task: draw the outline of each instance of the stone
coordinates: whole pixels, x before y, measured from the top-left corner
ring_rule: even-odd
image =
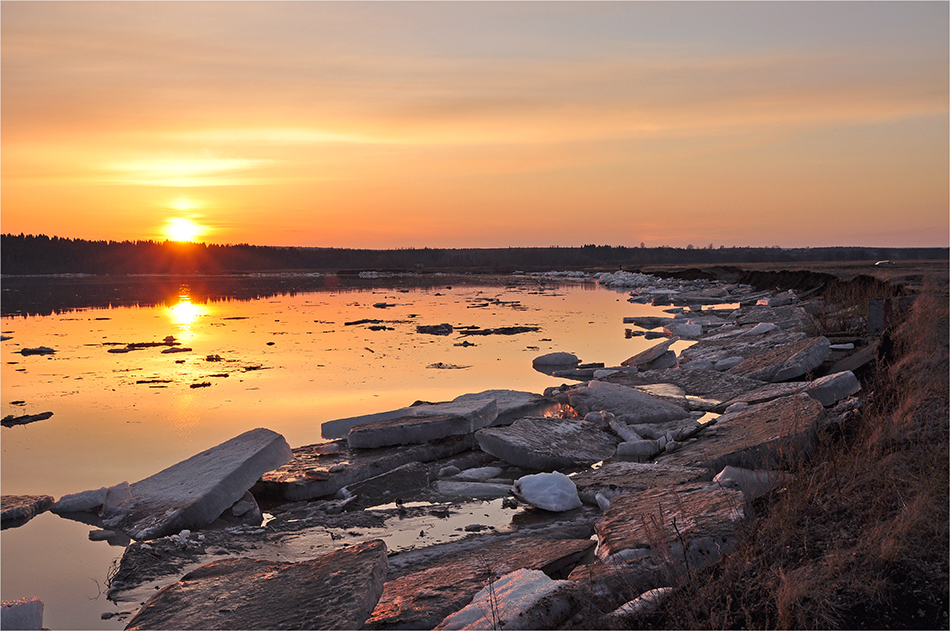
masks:
[[[3,495],[0,499],[0,507],[2,511],[0,515],[0,528],[16,527],[24,524],[37,515],[42,513],[51,507],[53,503],[53,497],[46,495]]]
[[[654,361],[665,355],[672,344],[679,340],[679,338],[671,338],[635,355],[622,362],[621,365],[627,367],[639,367]]]
[[[508,427],[496,427],[479,430],[475,435],[481,449],[510,464],[530,470],[544,471],[589,465],[612,456],[619,441],[610,433],[597,425],[580,420],[543,417],[529,417],[516,421]]]
[[[818,367],[828,357],[830,344],[827,338],[823,337],[809,338],[748,358],[730,370],[729,373],[763,381],[777,382],[790,380],[802,376]]]
[[[388,447],[370,450],[358,450],[350,448],[345,441],[337,441],[328,445],[336,445],[335,449],[329,450],[326,444],[300,447],[293,450],[293,459],[286,465],[264,474],[252,491],[258,497],[275,497],[293,501],[307,500],[334,495],[343,487],[371,478],[411,462],[429,462],[449,457],[470,450],[475,444],[475,438],[471,435],[448,437],[440,440],[414,445]],[[340,464],[346,464],[345,468],[330,471]]]
[[[805,455],[814,443],[816,430],[824,409],[822,405],[804,393],[749,407],[727,416],[722,416],[713,424],[705,426],[699,434],[694,445],[663,456],[661,462],[672,465],[703,467],[709,471],[709,479],[728,465],[750,469],[774,469]]]
[[[25,598],[11,601],[3,601],[0,605],[0,628],[7,629],[38,630],[43,628],[43,620],[44,602],[38,598]]]
[[[805,390],[807,394],[821,403],[824,407],[829,407],[861,390],[861,385],[852,371],[845,371],[824,376],[817,379],[808,384]]]
[[[699,479],[707,473],[705,468],[673,466],[662,463],[645,463],[621,461],[615,461],[606,463],[597,469],[589,469],[571,476],[581,500],[588,505],[597,505],[596,495],[600,494],[607,498],[612,498],[620,495],[639,492],[650,488],[661,487],[673,487]]]
[[[457,612],[448,616],[436,626],[435,630],[464,629],[555,629],[566,620],[578,602],[575,592],[577,584],[566,580],[553,580],[539,570],[531,570],[523,568],[505,575],[477,593],[470,604]]]
[[[574,364],[578,364],[580,360],[575,354],[566,352],[554,352],[536,357],[532,362],[533,366],[562,366]]]
[[[629,424],[661,422],[688,416],[688,412],[681,406],[663,401],[627,386],[603,381],[592,381],[585,386],[578,386],[568,391],[569,403],[580,416],[592,411],[604,411],[613,413],[618,419]]]
[[[765,496],[792,478],[790,474],[781,471],[751,470],[731,466],[727,466],[713,478],[713,482],[724,484],[731,482],[741,489],[747,500],[751,501]]]
[[[615,459],[626,462],[649,462],[662,451],[656,440],[642,439],[638,441],[632,441],[620,443],[617,447]]]
[[[251,430],[129,486],[132,500],[122,505],[119,513],[103,522],[108,528],[121,530],[137,540],[150,539],[176,533],[184,529],[199,528],[208,525],[243,496],[264,473],[277,468],[289,461],[293,455],[283,436],[270,430],[260,428]]]
[[[364,542],[309,560],[296,563],[278,563],[257,559],[237,558],[218,561],[202,566],[155,593],[129,622],[128,629],[359,629],[373,610],[382,594],[387,567],[386,546],[380,539]]]
[[[595,543],[588,539],[544,539],[526,536],[481,544],[474,548],[458,552],[440,564],[395,578],[386,583],[380,600],[364,628],[372,629],[431,629],[449,615],[468,605],[479,591],[499,577],[521,568],[539,570],[550,576],[565,575],[594,548]]]
[[[499,483],[453,480],[438,480],[433,487],[437,493],[450,497],[463,498],[478,498],[482,499],[507,497],[510,493],[512,484],[504,483]]]
[[[688,396],[698,396],[723,401],[759,388],[766,384],[760,381],[716,371],[699,369],[691,370],[670,369],[639,374],[626,373],[608,376],[608,382],[633,387],[655,384],[672,384],[678,386]]]
[[[737,540],[737,525],[744,517],[745,498],[738,489],[715,486],[710,487],[701,483],[691,483],[672,488],[656,488],[613,498],[610,508],[595,525],[599,541],[596,555],[603,561],[648,555],[654,558],[663,557],[669,563],[681,563],[687,558],[690,569],[694,571],[716,560],[733,548]]]
[[[559,472],[552,472],[524,476],[515,481],[513,485],[513,492],[518,499],[534,507],[553,512],[564,512],[581,507],[581,502],[575,484],[569,477]]]

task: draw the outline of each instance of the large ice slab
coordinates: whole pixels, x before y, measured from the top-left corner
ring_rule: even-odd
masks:
[[[513,465],[531,470],[548,470],[589,465],[612,456],[619,441],[612,433],[594,423],[573,419],[562,419],[543,417],[518,419],[509,427],[497,427],[482,429],[475,436],[481,449]]]
[[[799,377],[818,367],[830,354],[830,341],[824,337],[804,339],[794,343],[774,349],[747,359],[733,368],[729,369],[729,373],[763,381],[778,382],[785,381]]]
[[[575,592],[577,583],[565,580],[553,580],[541,571],[522,568],[505,575],[476,594],[469,605],[445,618],[435,629],[439,630],[516,629],[555,629],[566,620],[578,601]]]
[[[802,455],[812,446],[818,423],[824,409],[820,403],[803,393],[754,406],[720,417],[716,423],[703,429],[694,442],[673,453],[662,456],[660,462],[671,465],[704,467],[713,475],[728,465],[751,469],[772,469]]]
[[[470,603],[474,595],[496,578],[521,568],[540,570],[549,575],[568,572],[595,546],[594,542],[588,539],[542,539],[528,536],[510,539],[481,546],[455,554],[450,560],[430,568],[410,573],[387,582],[380,600],[365,627],[373,629],[432,629],[446,617]]]
[[[631,387],[667,383],[675,385],[683,389],[686,395],[708,398],[722,401],[764,386],[764,382],[713,370],[699,369],[686,370],[678,369],[668,369],[639,373],[616,373],[607,377],[607,381]]]
[[[347,442],[351,448],[375,448],[398,445],[418,444],[454,435],[470,434],[474,431],[472,421],[459,415],[420,416],[407,415],[353,427],[347,434]]]
[[[603,411],[612,413],[620,420],[628,424],[636,424],[662,422],[686,417],[689,413],[685,408],[654,397],[627,386],[599,381],[591,381],[589,384],[573,388],[567,392],[571,406],[581,417],[593,411]]]
[[[412,406],[391,411],[325,422],[321,428],[323,438],[338,438],[347,437],[354,427],[369,426],[381,428],[390,428],[399,423],[398,419],[417,417],[460,416],[470,421],[470,432],[490,425],[498,415],[498,405],[494,396],[488,396],[481,398],[461,398],[448,402]],[[444,434],[440,436],[434,436],[430,440],[454,434]]]
[[[618,495],[633,493],[656,487],[671,487],[701,478],[706,472],[704,468],[676,466],[659,463],[610,462],[598,468],[581,472],[571,477],[577,489],[578,495],[586,504],[597,505],[596,495],[600,494],[609,499]]]
[[[356,629],[361,627],[376,605],[382,592],[387,568],[386,546],[381,540],[374,540],[357,544],[310,560],[297,563],[278,563],[257,559],[240,558],[223,560],[200,567],[153,595],[129,622],[128,629]]]
[[[671,488],[656,488],[614,498],[609,508],[595,525],[599,541],[597,557],[607,561],[635,558],[669,556],[665,561],[678,562],[688,558],[689,567],[694,570],[730,551],[737,541],[737,522],[744,517],[745,499],[741,490],[700,483],[693,483]]]
[[[345,440],[294,448],[293,459],[285,465],[263,475],[259,484],[254,487],[255,494],[282,498],[293,501],[306,500],[333,495],[345,486],[374,477],[411,462],[428,462],[449,457],[470,449],[476,445],[474,435],[451,436],[443,439],[414,445],[386,447],[372,450],[361,450],[350,448]]]
[[[43,628],[43,618],[44,604],[42,600],[34,597],[10,601],[3,601],[0,607],[0,628],[5,629],[38,630]]]
[[[289,461],[293,455],[287,441],[279,434],[263,427],[249,431],[142,480],[130,485],[132,500],[121,506],[117,515],[105,515],[107,527],[122,530],[136,540],[150,539],[208,525],[243,496],[265,472],[273,470]]]

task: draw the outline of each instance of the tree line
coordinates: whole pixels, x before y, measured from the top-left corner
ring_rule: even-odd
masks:
[[[246,244],[224,245],[167,241],[99,241],[21,234],[0,234],[0,272],[6,275],[51,274],[217,274],[271,271],[319,271],[342,272],[363,270],[432,272],[453,270],[499,273],[563,269],[634,268],[651,265],[722,264],[778,262],[896,260],[938,260],[950,257],[949,248],[824,247],[820,248],[730,247],[711,248],[633,247],[589,244],[581,247],[499,248],[411,248],[382,250],[335,248],[257,246]]]

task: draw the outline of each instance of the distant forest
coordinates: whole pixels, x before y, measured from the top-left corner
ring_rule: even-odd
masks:
[[[94,241],[34,235],[3,234],[0,238],[0,272],[5,275],[56,274],[216,274],[271,271],[321,271],[342,273],[362,270],[436,272],[441,271],[464,271],[498,273],[553,270],[632,269],[650,265],[729,264],[768,262],[900,260],[938,260],[950,257],[949,248],[879,248],[857,247],[795,248],[720,247],[716,248],[628,247],[590,244],[580,247],[455,249],[430,248],[378,250],[305,247],[284,247],[143,241]]]

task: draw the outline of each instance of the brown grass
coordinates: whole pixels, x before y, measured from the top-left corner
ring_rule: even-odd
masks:
[[[816,455],[795,465],[796,479],[781,492],[758,501],[752,508],[758,517],[749,521],[741,548],[715,566],[684,580],[659,612],[639,622],[646,628],[948,628],[948,608],[950,541],[950,493],[948,435],[948,379],[950,364],[947,298],[932,291],[921,295],[899,329],[893,332],[894,349],[889,363],[882,362],[863,385],[869,400],[860,418],[844,428],[822,433]]]

